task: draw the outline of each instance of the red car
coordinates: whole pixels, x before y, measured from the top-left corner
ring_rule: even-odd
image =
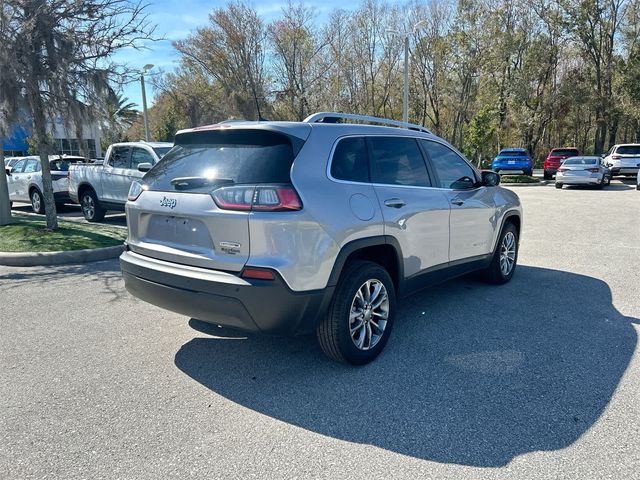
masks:
[[[567,158],[580,155],[580,152],[577,148],[569,147],[563,148],[554,148],[549,153],[543,164],[544,174],[544,179],[550,180],[557,171],[563,161]]]

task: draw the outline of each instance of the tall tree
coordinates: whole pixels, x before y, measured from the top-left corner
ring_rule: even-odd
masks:
[[[124,48],[139,48],[141,41],[149,38],[153,30],[147,21],[143,4],[125,0],[3,0],[2,8],[10,20],[2,33],[3,48],[9,52],[7,62],[0,65],[0,70],[7,69],[9,73],[3,77],[0,92],[5,90],[5,82],[21,85],[41,163],[47,228],[52,230],[58,227],[49,166],[48,155],[52,150],[47,132],[47,126],[52,116],[67,111],[76,127],[88,116],[82,115],[85,106],[96,107],[110,80],[117,81],[128,72],[123,66],[109,63],[111,56],[118,50]]]
[[[265,61],[266,52],[265,47],[267,32],[263,21],[254,8],[247,3],[232,2],[225,8],[216,9],[209,17],[209,25],[198,29],[185,40],[174,43],[175,48],[182,54],[184,63],[190,67],[200,69],[203,74],[214,79],[223,86],[228,96],[235,104],[238,113],[246,119],[256,119],[265,115],[267,84]]]

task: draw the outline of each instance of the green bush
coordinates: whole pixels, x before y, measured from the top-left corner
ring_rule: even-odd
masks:
[[[507,175],[501,177],[501,183],[509,184],[510,183],[520,183],[527,184],[540,183],[540,179],[531,176],[525,175]]]

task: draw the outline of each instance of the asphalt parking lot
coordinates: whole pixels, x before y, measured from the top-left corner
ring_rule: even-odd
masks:
[[[0,478],[248,478],[567,479],[640,479],[640,266],[640,193],[629,183],[616,182],[603,191],[581,188],[517,187],[525,215],[518,269],[512,282],[499,288],[465,277],[431,289],[401,302],[398,321],[386,350],[375,362],[361,369],[339,365],[324,358],[313,337],[288,339],[257,336],[245,337],[167,312],[134,299],[124,291],[117,261],[44,268],[0,268],[0,298],[2,325],[0,340]]]

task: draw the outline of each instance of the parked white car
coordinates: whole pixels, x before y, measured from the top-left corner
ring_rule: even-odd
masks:
[[[617,145],[614,145],[604,159],[604,163],[610,168],[612,176],[621,175],[637,175],[640,170],[640,144],[621,144]]]
[[[149,170],[173,147],[173,143],[161,142],[129,142],[113,144],[109,147],[103,162],[86,165],[74,165],[69,172],[69,192],[72,202],[80,203],[85,219],[91,222],[102,220],[108,210],[124,211],[125,205],[130,187],[133,181],[142,178],[145,172]]]
[[[6,173],[10,201],[30,202],[35,213],[43,214],[45,210],[40,159],[38,156],[29,156],[20,158],[5,169]],[[71,164],[85,161],[84,157],[61,155],[50,155],[49,159],[55,203],[59,206],[71,202],[68,190],[68,171]]]
[[[611,173],[608,167],[604,164],[604,160],[597,156],[577,156],[568,158],[562,163],[556,174],[555,188],[561,189],[565,185],[589,185],[601,188],[610,184],[611,180]]]

